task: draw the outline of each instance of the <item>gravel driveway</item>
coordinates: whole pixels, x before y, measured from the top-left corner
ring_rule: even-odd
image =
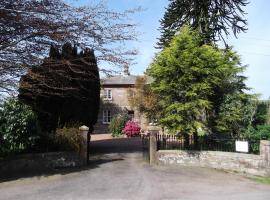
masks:
[[[91,147],[94,153],[91,157],[90,167],[75,172],[26,178],[19,179],[0,183],[0,200],[36,200],[40,199],[53,200],[66,200],[107,199],[132,199],[137,200],[144,199],[148,200],[155,199],[212,200],[270,200],[270,185],[259,184],[239,175],[232,174],[205,168],[185,167],[161,166],[150,167],[143,159],[140,150],[140,139],[119,139],[117,140],[101,140],[93,142]]]

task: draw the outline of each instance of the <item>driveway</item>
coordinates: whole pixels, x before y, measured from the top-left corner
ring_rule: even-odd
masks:
[[[131,199],[138,200],[142,199],[151,200],[159,199],[208,200],[252,200],[270,200],[270,185],[259,184],[239,175],[232,174],[205,168],[162,166],[151,167],[144,160],[140,151],[140,139],[132,138],[134,139],[123,139],[111,140],[109,139],[97,140],[91,143],[92,150],[96,152],[92,154],[89,167],[75,172],[25,178],[0,183],[0,200],[37,200],[41,199],[52,200],[66,200],[107,199]],[[117,145],[120,149],[117,153]]]

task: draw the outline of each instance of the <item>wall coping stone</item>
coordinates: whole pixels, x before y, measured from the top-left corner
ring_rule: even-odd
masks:
[[[231,152],[215,151],[204,151],[188,150],[159,150],[158,153],[161,154],[175,154],[184,153],[197,155],[200,154],[208,154],[226,156],[241,157],[248,157],[248,158],[252,157],[258,159],[260,159],[260,155],[250,154],[245,153]]]
[[[89,131],[89,127],[88,127],[84,125],[78,128],[80,129],[78,130],[83,131]]]
[[[270,146],[270,140],[262,140],[261,139],[260,144],[266,146]]]

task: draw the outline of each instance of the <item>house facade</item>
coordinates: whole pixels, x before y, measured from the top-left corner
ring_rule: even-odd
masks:
[[[94,128],[94,133],[109,133],[109,125],[113,118],[113,117],[122,116],[126,113],[130,119],[138,123],[143,130],[148,126],[148,122],[144,115],[140,113],[135,109],[131,107],[128,100],[129,96],[132,92],[136,92],[135,87],[136,80],[138,76],[130,75],[127,68],[125,69],[124,74],[105,78],[101,80],[101,97],[100,108],[97,122]]]

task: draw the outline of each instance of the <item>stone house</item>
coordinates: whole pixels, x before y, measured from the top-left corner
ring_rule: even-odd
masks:
[[[147,127],[148,123],[144,115],[140,113],[135,109],[130,106],[128,99],[131,90],[135,91],[135,86],[136,80],[138,76],[130,75],[127,67],[124,71],[123,75],[119,75],[105,78],[101,80],[101,97],[100,108],[97,122],[94,128],[94,133],[109,133],[109,125],[113,117],[126,114],[128,115],[130,119],[138,123],[143,130]]]

